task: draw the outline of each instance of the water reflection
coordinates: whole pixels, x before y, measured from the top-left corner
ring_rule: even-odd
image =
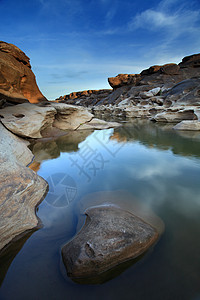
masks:
[[[167,124],[159,124],[153,123],[149,121],[144,120],[138,120],[131,124],[130,123],[126,124],[122,127],[117,128],[114,130],[114,134],[109,138],[112,140],[116,140],[119,142],[125,142],[138,141],[144,145],[150,148],[156,148],[164,150],[170,149],[174,154],[178,154],[186,156],[200,157],[200,132],[190,132],[176,131],[172,129],[173,125]]]
[[[197,299],[200,293],[199,278],[200,262],[199,258],[200,238],[200,187],[199,183],[200,173],[200,142],[199,133],[173,131],[170,125],[160,125],[145,121],[137,121],[114,130],[105,131],[107,137],[105,145],[100,145],[94,138],[94,133],[87,130],[50,141],[40,141],[33,144],[32,148],[35,156],[35,160],[31,167],[46,179],[53,174],[69,174],[74,180],[77,187],[77,195],[66,207],[54,207],[44,200],[40,205],[38,215],[45,226],[33,234],[21,248],[16,249],[19,253],[8,259],[3,275],[9,269],[1,287],[0,294],[0,299],[27,299],[31,294],[33,299],[65,299],[66,295],[71,299],[116,299],[130,300],[134,297],[141,300],[152,299]],[[142,217],[163,232],[163,221],[165,225],[165,230],[161,238],[151,253],[121,272],[112,274],[106,274],[106,278],[97,279],[101,285],[78,285],[63,277],[60,271],[60,248],[67,242],[79,231],[85,221],[84,210],[88,207],[110,203],[117,205]],[[85,139],[104,156],[108,148],[112,151],[117,144],[119,149],[116,155],[106,157],[110,161],[88,182],[71,164],[69,158],[72,154],[75,160],[79,154]],[[97,136],[103,138],[102,132]]]

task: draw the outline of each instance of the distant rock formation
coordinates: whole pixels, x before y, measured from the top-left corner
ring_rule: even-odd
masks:
[[[35,76],[31,69],[30,60],[19,48],[14,45],[1,41],[0,42],[0,108],[6,105],[4,103],[11,104],[17,104],[27,102],[36,103],[47,100],[44,96],[40,91],[37,85],[36,81]]]
[[[103,98],[99,98],[93,92],[87,97],[87,101],[83,101],[82,97],[77,96],[74,100],[73,104],[88,106],[91,111],[99,118],[113,116],[127,118],[147,118],[157,122],[167,122],[176,123],[183,120],[187,120],[200,122],[200,54],[195,54],[183,58],[179,64],[154,65],[149,68],[144,70],[139,74],[120,74],[115,77],[108,78],[109,83],[113,89],[109,94]],[[68,103],[67,99],[60,97],[63,101]],[[195,125],[194,130],[199,127]]]
[[[91,104],[95,105],[100,101],[104,99],[109,96],[112,92],[112,89],[102,89],[100,90],[88,90],[76,92],[71,93],[67,95],[61,96],[57,99],[54,101],[59,102],[61,102],[69,104],[74,104],[78,105],[80,102],[80,105],[87,106]]]

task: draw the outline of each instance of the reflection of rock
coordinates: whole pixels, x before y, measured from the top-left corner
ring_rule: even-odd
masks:
[[[89,208],[86,212],[87,217],[85,225],[72,241],[66,244],[62,249],[62,255],[64,264],[67,270],[68,275],[73,278],[80,278],[96,276],[101,273],[106,271],[126,261],[137,257],[146,251],[157,240],[159,235],[153,227],[132,214],[115,207],[102,207]]]
[[[30,148],[35,157],[35,161],[39,163],[45,160],[59,157],[61,152],[73,152],[78,151],[78,147],[79,143],[80,143],[86,139],[86,137],[90,135],[93,131],[89,130],[79,130],[77,131],[71,131],[67,133],[67,135],[59,137],[59,138],[53,140],[47,141],[37,141],[30,145]]]
[[[91,129],[106,129],[113,128],[121,126],[121,124],[116,122],[106,122],[106,121],[95,118],[92,119],[92,120],[84,124],[79,127],[80,130]]]
[[[31,163],[28,167],[35,172],[38,172],[40,168],[40,164],[42,163],[35,161]]]
[[[27,102],[36,103],[47,100],[40,91],[37,85],[35,77],[31,69],[30,60],[19,48],[11,44],[6,43],[1,41],[0,44],[0,99],[3,99],[10,103],[20,103]]]
[[[0,265],[1,269],[0,276],[0,287],[2,283],[9,268],[11,264],[15,257],[21,249],[29,237],[33,234],[34,230],[30,231],[32,232],[27,232],[24,236],[19,239],[16,240],[11,243],[1,251],[0,256]]]
[[[160,149],[170,149],[173,153],[182,155],[187,156],[195,156],[200,157],[199,151],[200,147],[198,135],[193,135],[191,140],[191,135],[188,136],[180,134],[179,131],[171,130],[173,126],[159,125],[163,123],[161,123],[158,125],[149,121],[143,120],[138,120],[133,122],[131,127],[128,125],[114,129],[114,134],[118,133],[118,134],[122,140],[125,136],[128,141],[138,141],[146,146],[151,147],[153,146]],[[188,144],[188,138],[190,138],[190,142]]]
[[[8,131],[0,124],[0,136],[1,140],[0,155],[1,166],[0,181],[1,196],[0,201],[0,216],[1,214],[0,223],[0,250],[15,237],[20,234],[37,226],[38,222],[35,212],[35,207],[41,200],[45,193],[47,188],[47,184],[44,180],[31,170],[25,167],[32,159],[32,155],[29,149],[27,148],[25,143]]]

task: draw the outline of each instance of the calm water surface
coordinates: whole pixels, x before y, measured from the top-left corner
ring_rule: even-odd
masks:
[[[167,125],[159,125],[147,122],[138,121],[131,124],[124,123],[123,127],[113,130],[75,132],[52,141],[38,142],[31,146],[35,156],[35,161],[30,167],[49,182],[50,188],[49,193],[44,201],[39,206],[37,213],[43,224],[43,228],[30,233],[9,247],[6,253],[0,257],[0,299],[131,299],[189,299],[196,300],[200,299],[200,133],[185,132],[179,133],[174,131]],[[145,255],[139,260],[124,270],[120,269],[107,277],[98,284],[79,284],[74,282],[66,276],[61,257],[61,247],[79,231],[85,220],[84,210],[89,207],[102,204],[115,204],[150,219],[161,218],[165,225],[165,229],[158,243]]]

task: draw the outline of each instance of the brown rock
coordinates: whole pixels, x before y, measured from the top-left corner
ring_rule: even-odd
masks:
[[[102,206],[100,207],[91,208],[86,211],[87,218],[84,226],[74,239],[65,245],[62,249],[62,256],[64,264],[67,270],[68,275],[73,278],[84,278],[96,276],[126,261],[137,257],[145,252],[151,246],[155,243],[159,236],[157,231],[153,227],[134,215],[128,212],[115,207],[108,207]]]
[[[37,85],[35,77],[31,69],[30,60],[19,48],[11,44],[0,41],[0,99],[4,99],[9,102],[14,103],[23,103],[28,101],[32,103],[36,103],[47,100],[40,91]]]
[[[184,68],[191,67],[193,68],[200,67],[200,54],[193,54],[195,55],[187,56],[183,58],[181,63],[179,63],[180,68]]]
[[[133,85],[137,85],[137,84],[140,80],[140,74],[119,74],[115,77],[112,77],[108,78],[108,81],[111,87],[114,88],[118,88],[122,86],[131,84]]]

